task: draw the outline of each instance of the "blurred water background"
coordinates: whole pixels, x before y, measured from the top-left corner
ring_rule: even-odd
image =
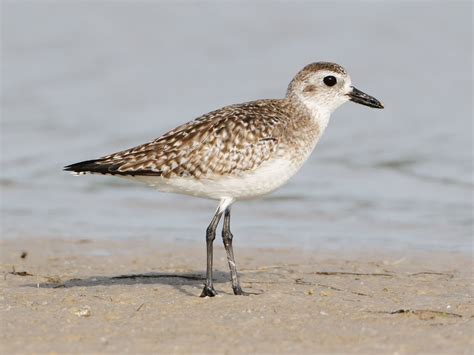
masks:
[[[100,156],[152,140],[177,125],[221,106],[261,98],[282,98],[292,76],[307,63],[323,60],[339,62],[347,68],[356,87],[382,100],[387,109],[380,111],[349,103],[336,112],[312,157],[288,185],[262,200],[237,203],[233,209],[233,230],[238,245],[304,247],[310,249],[376,249],[473,251],[472,2],[352,2],[222,2],[2,1],[1,104],[1,238],[146,238],[168,241],[204,241],[204,231],[214,212],[217,202],[157,192],[147,187],[116,178],[97,176],[75,177],[61,171],[63,165]]]

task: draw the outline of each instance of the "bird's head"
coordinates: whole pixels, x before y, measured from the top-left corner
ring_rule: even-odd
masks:
[[[301,70],[293,79],[289,85],[286,98],[295,99],[301,102],[310,109],[314,109],[331,113],[337,108],[347,101],[351,101],[374,108],[383,108],[381,102],[371,96],[366,94],[352,86],[351,78],[347,73],[344,68],[337,64],[326,62],[316,62],[308,65]]]

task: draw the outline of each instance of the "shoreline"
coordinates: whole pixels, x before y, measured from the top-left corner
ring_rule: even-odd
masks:
[[[220,353],[265,352],[280,353],[299,352],[406,353],[423,352],[468,353],[473,349],[472,330],[474,315],[472,300],[472,259],[462,253],[449,252],[423,253],[416,252],[396,253],[373,250],[365,252],[310,251],[293,248],[262,248],[236,247],[236,259],[243,289],[259,294],[246,297],[232,295],[225,253],[220,242],[215,243],[215,287],[219,294],[216,298],[200,298],[205,268],[205,243],[162,243],[150,240],[28,239],[4,239],[0,241],[2,278],[0,282],[1,320],[0,350],[5,353],[79,352],[170,353]]]

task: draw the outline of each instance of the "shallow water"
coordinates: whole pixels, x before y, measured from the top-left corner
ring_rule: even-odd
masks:
[[[472,104],[472,3],[427,3],[322,3],[229,4],[112,3],[2,3],[2,22],[1,227],[2,237],[159,238],[170,241],[204,240],[204,230],[212,216],[216,202],[156,192],[149,188],[120,179],[99,176],[73,177],[61,171],[62,166],[127,148],[153,139],[177,125],[223,105],[260,98],[282,97],[290,79],[305,63],[328,59],[345,65],[357,87],[382,100],[387,108],[381,112],[349,103],[337,111],[311,159],[288,185],[262,200],[238,203],[233,208],[233,231],[239,243],[261,246],[303,246],[307,248],[358,249],[362,248],[471,250],[473,227]]]

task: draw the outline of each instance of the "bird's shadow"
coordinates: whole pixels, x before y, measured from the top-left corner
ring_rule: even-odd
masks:
[[[191,293],[185,286],[193,286],[198,288],[204,284],[205,279],[204,272],[192,272],[188,273],[160,273],[128,274],[113,276],[92,276],[85,278],[74,278],[66,280],[52,279],[46,282],[33,284],[27,284],[23,287],[47,288],[52,289],[58,289],[78,287],[112,286],[117,285],[157,284],[168,285],[189,296],[195,296],[200,294]],[[215,271],[213,278],[215,284],[225,283],[229,281],[229,277],[227,273]],[[223,294],[228,294],[228,292],[217,290]]]

